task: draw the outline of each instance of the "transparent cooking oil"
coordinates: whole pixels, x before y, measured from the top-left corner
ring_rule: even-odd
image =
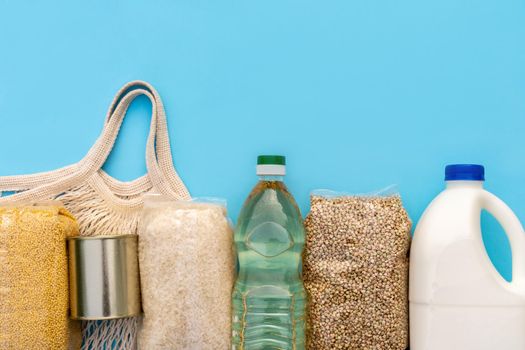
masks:
[[[304,245],[304,231],[301,214],[294,199],[283,183],[284,167],[284,157],[277,157],[277,164],[267,164],[275,162],[277,156],[260,156],[258,160],[258,174],[262,175],[259,182],[246,200],[239,216],[235,232],[235,241],[239,270],[233,293],[233,328],[232,349],[305,349],[305,318],[306,296],[301,277],[302,254]]]

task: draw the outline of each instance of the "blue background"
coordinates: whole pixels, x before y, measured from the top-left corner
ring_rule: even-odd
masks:
[[[525,156],[525,0],[496,1],[492,0],[421,0],[233,1],[140,1],[43,2],[0,0],[0,174],[19,174],[54,169],[80,160],[99,135],[107,107],[117,89],[128,80],[141,79],[151,82],[163,96],[168,115],[176,166],[193,195],[227,197],[232,218],[236,218],[242,202],[255,182],[254,165],[258,153],[281,153],[288,156],[288,183],[306,215],[309,195],[311,189],[324,188],[354,192],[367,192],[397,183],[412,220],[416,223],[427,204],[443,188],[443,170],[446,163],[473,162],[487,166],[487,187],[508,203],[525,220]],[[145,172],[144,151],[150,107],[144,99],[134,103],[106,169],[119,179],[130,180]],[[507,279],[510,275],[509,244],[494,222],[486,219],[484,234],[492,260]]]

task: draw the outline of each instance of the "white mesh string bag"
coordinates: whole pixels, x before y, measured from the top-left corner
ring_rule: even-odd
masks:
[[[190,195],[174,168],[169,139],[165,112],[160,96],[150,84],[140,81],[133,81],[123,86],[116,95],[108,111],[102,133],[86,156],[78,163],[49,172],[26,175],[0,177],[0,197],[2,192],[15,192],[0,198],[0,204],[58,199],[77,218],[80,228],[80,234],[84,236],[107,235],[136,234],[138,222],[143,204],[143,195],[151,192],[167,195],[175,199],[189,199]],[[152,103],[152,116],[146,148],[146,158],[147,174],[131,182],[122,182],[108,175],[102,168],[113,147],[130,103],[137,97],[142,95],[146,96]],[[120,319],[82,322],[82,349],[135,349],[139,320],[134,317]],[[80,332],[72,327],[69,348],[77,350],[80,346]]]

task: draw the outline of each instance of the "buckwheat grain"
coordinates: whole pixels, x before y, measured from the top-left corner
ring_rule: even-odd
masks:
[[[309,326],[308,348],[317,350],[332,349],[367,350],[405,350],[408,345],[408,257],[411,223],[403,206],[399,196],[351,196],[329,197],[314,195],[311,198],[311,209],[305,221],[306,239],[304,262],[304,283],[309,296],[308,322]]]

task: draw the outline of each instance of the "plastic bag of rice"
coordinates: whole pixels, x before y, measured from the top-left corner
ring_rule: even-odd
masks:
[[[311,209],[305,220],[306,238],[304,261],[304,284],[309,296],[308,322],[309,326],[308,348],[319,350],[344,349],[353,350],[405,350],[408,345],[408,257],[411,223],[399,195],[392,187],[379,193],[368,195],[353,195],[328,191],[315,191],[311,197]]]
[[[227,217],[225,203],[194,201],[174,201],[162,196],[149,196],[146,200],[139,230],[139,255],[142,301],[144,315],[143,326],[139,334],[139,349],[209,349],[218,350],[230,348],[231,324],[231,293],[234,276],[233,235],[230,222]]]

